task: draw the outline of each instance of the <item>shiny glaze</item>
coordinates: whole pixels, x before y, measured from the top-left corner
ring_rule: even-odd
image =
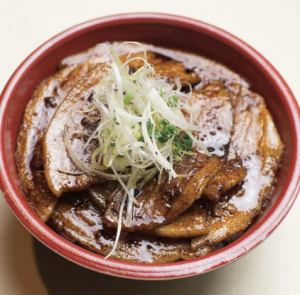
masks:
[[[199,191],[193,184],[198,175],[192,177],[191,190],[186,182],[182,184],[186,191],[180,192],[184,198],[175,198],[175,202],[163,204],[165,197],[159,197],[149,198],[149,192],[155,192],[159,185],[146,187],[139,198],[140,206],[136,208],[134,223],[130,231],[145,230],[151,234],[170,238],[187,237],[196,237],[191,244],[194,253],[206,253],[219,243],[246,229],[260,210],[262,201],[268,196],[268,189],[272,186],[273,176],[268,183],[262,182],[256,190],[248,194],[240,193],[248,186],[252,175],[261,175],[260,167],[247,165],[247,161],[243,154],[232,150],[234,145],[234,130],[236,122],[243,122],[238,117],[240,110],[238,106],[245,104],[245,96],[241,95],[241,91],[249,92],[247,83],[237,75],[222,66],[204,58],[185,53],[149,46],[145,47],[159,53],[181,61],[185,67],[200,75],[201,79],[191,81],[197,81],[191,105],[195,108],[201,130],[198,136],[212,155],[227,157],[228,151],[228,145],[231,159],[238,163],[242,161],[243,168],[237,164],[231,165],[227,169],[225,163],[223,172],[215,178],[216,187],[213,194],[203,193],[212,200],[217,201],[223,193],[242,181],[246,175],[244,186],[239,191],[239,197],[245,204],[251,197],[252,207],[248,206],[240,207],[234,204],[236,196],[232,196],[231,203],[225,202],[216,203],[213,209],[214,216],[209,215],[202,209],[196,207],[179,216],[198,199],[209,183],[213,186],[213,177],[220,169],[217,163],[206,173],[211,177],[206,179]],[[64,192],[83,189],[100,180],[84,175],[71,175],[76,169],[76,165],[70,161],[64,146],[63,137],[64,126],[68,124],[68,114],[70,109],[88,98],[92,88],[98,82],[101,75],[96,65],[93,75],[93,70],[70,92],[56,113],[44,138],[44,158],[46,158],[46,177],[49,187],[55,195],[59,196]],[[90,226],[70,230],[60,222],[54,222],[52,217],[52,224],[68,237],[90,249],[105,255],[112,246],[106,240],[100,239],[100,249],[96,238]],[[89,58],[92,63],[107,61],[107,57],[92,50],[63,61],[61,66],[74,66],[78,60],[85,60]],[[281,143],[276,131],[269,122],[267,126],[268,130],[267,137],[272,139],[273,149],[278,149],[278,159],[282,148],[277,148]],[[111,202],[105,215],[105,226],[116,227],[117,215],[110,213],[115,203]],[[63,213],[62,217],[69,222],[78,224],[80,218],[78,214]],[[155,257],[148,261],[140,255],[134,259],[141,262],[156,262]],[[118,43],[114,43],[115,48],[121,55],[125,49]],[[130,255],[127,257],[122,254],[115,254],[120,259],[134,260]],[[89,220],[86,214],[92,214],[92,209],[88,206],[84,219]],[[167,73],[172,79],[173,71],[168,72],[162,67],[162,74]],[[171,194],[175,193],[171,184],[166,183],[163,187],[170,187]],[[261,128],[256,119],[253,117],[252,124]],[[194,74],[184,76],[184,70],[181,76],[195,79]],[[274,172],[277,167],[271,163],[269,169]],[[138,247],[145,250],[142,244],[137,243]],[[101,51],[106,45],[96,47]],[[58,208],[52,216],[57,216]],[[253,153],[257,154],[257,149],[253,149]],[[82,120],[76,117],[75,122]],[[160,227],[157,226],[172,221]],[[161,58],[166,62],[168,58]],[[127,252],[131,248],[126,246]],[[185,257],[176,255],[181,259]],[[190,181],[186,176],[185,181]],[[244,148],[246,155],[248,150]],[[101,216],[101,227],[103,223]],[[228,178],[232,174],[232,179]],[[220,184],[221,179],[224,184]],[[67,171],[72,173],[63,173]]]
[[[22,182],[23,188],[29,196],[28,199],[31,205],[43,220],[46,220],[51,214],[56,203],[56,199],[48,189],[45,181],[40,181],[43,176],[43,163],[39,164],[41,156],[39,156],[37,151],[40,150],[40,142],[43,136],[44,131],[52,117],[58,103],[63,99],[64,93],[61,86],[63,81],[64,81],[72,70],[72,67],[68,67],[55,74],[53,77],[46,80],[36,89],[31,100],[26,109],[21,129],[19,134],[17,154],[19,174]]]
[[[76,196],[66,197],[61,200],[51,218],[50,223],[53,226],[62,234],[73,241],[79,243],[85,247],[105,256],[109,253],[113,245],[115,237],[114,233],[103,229],[103,219],[100,211],[89,199],[82,195]],[[137,235],[121,236],[118,248],[112,257],[120,259],[145,263],[163,263],[177,261],[183,259],[193,258],[197,255],[191,251],[188,241],[172,241]],[[207,247],[202,249],[203,253],[207,253],[209,249]]]
[[[123,224],[124,229],[131,231],[149,231],[161,225],[169,222],[187,210],[201,195],[211,178],[217,173],[221,166],[221,162],[218,158],[212,157],[210,158],[202,154],[197,154],[194,156],[188,157],[176,166],[175,170],[178,175],[183,175],[171,180],[170,181],[166,174],[163,175],[161,180],[154,178],[142,191],[137,197],[138,204],[133,208],[133,220],[130,226]],[[111,227],[117,227],[118,215],[120,203],[123,194],[121,193],[115,196],[105,213],[106,224]]]
[[[81,123],[85,116],[81,112],[85,106],[89,103],[89,98],[94,88],[99,82],[101,78],[105,73],[105,64],[97,64],[68,94],[58,109],[53,119],[48,126],[47,131],[43,139],[43,151],[45,170],[45,176],[50,190],[59,198],[64,192],[82,190],[97,182],[97,178],[83,174],[76,175],[78,169],[69,157],[64,134],[68,131],[72,147],[83,158],[89,157],[88,152],[82,152],[84,143],[82,135],[86,135],[86,128]]]
[[[16,156],[19,175],[24,190],[27,194],[28,201],[37,214],[45,221],[46,221],[53,212],[57,199],[48,188],[44,176],[44,168],[42,156],[42,141],[45,131],[49,124],[57,108],[60,104],[65,96],[69,91],[89,70],[93,65],[88,62],[77,66],[66,67],[44,81],[38,86],[26,108],[21,129],[18,136],[18,143]]]

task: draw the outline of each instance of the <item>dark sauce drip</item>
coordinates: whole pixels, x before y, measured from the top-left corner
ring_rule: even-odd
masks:
[[[46,108],[56,108],[57,106],[56,97],[54,96],[49,96],[44,98]]]

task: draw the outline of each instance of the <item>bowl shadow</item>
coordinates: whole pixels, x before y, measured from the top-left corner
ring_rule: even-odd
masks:
[[[38,295],[46,294],[46,290],[41,281],[38,270],[36,266],[32,244],[32,238],[29,234],[8,209],[8,206],[5,204],[0,191],[0,241],[0,258],[0,293],[3,294]]]
[[[176,294],[190,294],[196,290],[198,295],[218,294],[224,284],[228,284],[236,265],[234,264],[222,268],[196,277],[170,281],[140,281],[118,278],[100,274],[77,265],[67,260],[53,252],[33,238],[33,250],[39,272],[44,284],[50,295],[62,294],[67,295],[87,294],[91,295],[96,294],[108,294],[112,295],[124,293],[133,295],[138,294],[148,295],[151,294],[159,295]]]

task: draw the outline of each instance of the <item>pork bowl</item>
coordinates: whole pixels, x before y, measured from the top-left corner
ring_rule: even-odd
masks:
[[[215,27],[187,18],[161,14],[129,14],[97,19],[76,26],[59,34],[45,43],[28,57],[15,72],[2,93],[0,110],[1,120],[1,187],[8,202],[15,214],[30,232],[47,246],[63,256],[81,265],[100,272],[123,277],[143,279],[167,279],[185,277],[209,271],[237,259],[265,239],[276,227],[287,213],[295,198],[299,187],[299,109],[293,95],[277,71],[256,51],[235,37]]]

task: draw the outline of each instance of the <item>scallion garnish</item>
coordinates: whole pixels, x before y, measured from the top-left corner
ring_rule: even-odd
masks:
[[[146,180],[153,178],[157,174],[168,173],[170,179],[177,176],[174,167],[174,162],[181,160],[183,156],[192,154],[194,149],[206,151],[193,134],[198,128],[191,121],[187,111],[183,112],[183,107],[191,94],[181,93],[181,83],[177,80],[171,83],[164,78],[157,76],[153,66],[149,64],[146,58],[138,57],[131,58],[129,54],[124,64],[111,47],[109,50],[111,57],[110,69],[94,91],[92,112],[95,117],[95,109],[99,115],[99,124],[94,132],[88,140],[86,146],[90,143],[95,147],[89,165],[89,170],[85,171],[85,162],[81,167],[83,171],[89,174],[110,175],[119,182],[124,191],[124,199],[120,210],[127,206],[124,224],[130,225],[132,218],[132,209],[135,202],[134,190],[144,185]],[[130,63],[137,60],[143,61],[143,66],[134,72],[130,71]],[[119,238],[122,222],[119,220],[115,244],[109,256],[115,249]],[[123,219],[123,212],[120,212],[120,218]]]

